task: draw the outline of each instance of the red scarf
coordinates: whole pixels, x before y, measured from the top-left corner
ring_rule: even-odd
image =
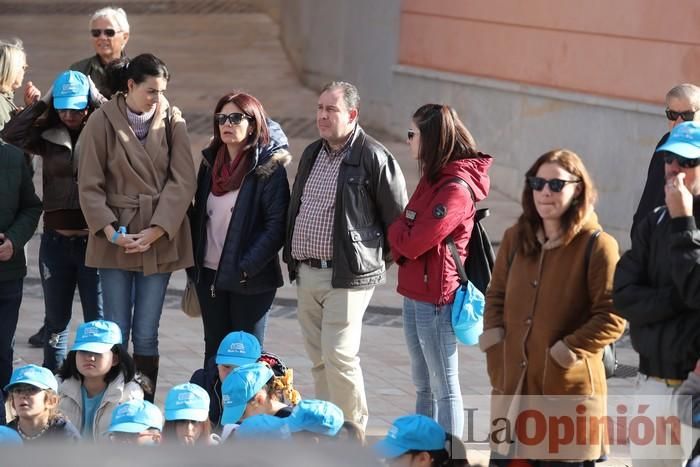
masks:
[[[232,191],[238,190],[249,167],[245,153],[239,153],[233,161],[230,160],[229,153],[226,145],[222,144],[217,152],[213,168],[212,177],[212,194],[216,196],[222,196]]]

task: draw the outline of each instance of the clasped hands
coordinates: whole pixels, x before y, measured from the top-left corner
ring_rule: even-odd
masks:
[[[124,249],[126,254],[143,253],[149,250],[152,244],[166,233],[160,226],[151,226],[138,233],[118,235],[116,238],[115,244]],[[104,228],[105,236],[110,240],[114,235],[115,231],[113,227],[110,225]]]

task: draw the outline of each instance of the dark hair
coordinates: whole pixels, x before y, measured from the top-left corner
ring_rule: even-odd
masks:
[[[356,86],[350,83],[343,81],[333,81],[324,85],[319,94],[336,89],[341,89],[343,93],[343,100],[348,110],[353,109],[359,109],[360,103],[360,98],[358,90]]]
[[[242,152],[246,153],[259,145],[264,146],[268,144],[270,140],[269,131],[266,119],[267,115],[262,105],[258,99],[251,95],[241,91],[235,90],[234,91],[221,97],[215,107],[214,114],[219,113],[226,104],[232,103],[239,107],[244,114],[252,118],[249,122],[253,129],[253,133],[248,138]],[[209,146],[210,150],[217,151],[222,143],[219,127],[216,121],[212,117],[213,127],[213,138]]]
[[[432,459],[432,467],[465,467],[469,465],[466,454],[466,450],[463,443],[460,438],[449,433],[446,433],[446,448],[438,450],[430,451],[411,450],[406,453],[414,457],[422,452],[427,452]]]
[[[117,344],[112,347],[111,351],[118,360],[118,364],[111,368],[104,378],[105,383],[108,385],[116,379],[122,373],[125,383],[134,379],[136,374],[134,362],[132,358],[122,345]],[[83,376],[77,369],[76,356],[77,351],[70,351],[61,367],[56,374],[63,380],[71,378],[78,379],[82,384]]]
[[[54,107],[52,102],[47,108],[45,112],[36,119],[33,126],[39,131],[55,127],[63,124],[57,111]],[[88,118],[97,107],[90,101],[87,108],[88,110],[87,116],[83,119],[83,124],[87,122]]]
[[[520,250],[525,257],[539,254],[540,246],[536,236],[538,230],[542,228],[542,221],[535,207],[532,188],[528,185],[527,177],[535,176],[541,166],[547,163],[553,163],[565,170],[581,181],[579,185],[582,191],[561,218],[561,225],[563,233],[562,240],[565,245],[581,230],[588,214],[592,209],[597,197],[597,193],[593,182],[580,157],[572,151],[567,149],[557,149],[548,152],[539,157],[526,173],[521,201],[523,212],[517,221]]]
[[[176,428],[177,420],[165,421],[162,432],[164,443],[176,444],[177,440]],[[208,445],[210,436],[212,431],[211,427],[211,423],[209,419],[201,422],[197,421],[192,422],[202,425],[202,431],[195,444]]]
[[[137,56],[132,59],[125,57],[110,62],[107,66],[106,72],[110,90],[112,94],[120,91],[125,93],[128,89],[128,80],[132,79],[136,84],[140,84],[150,77],[159,77],[169,81],[170,77],[168,70],[164,62],[154,55],[149,53],[145,53]]]
[[[420,143],[418,155],[421,173],[432,183],[436,181],[440,172],[449,162],[461,159],[478,157],[475,140],[452,108],[446,105],[432,104],[426,104],[417,109],[412,118],[420,133]]]

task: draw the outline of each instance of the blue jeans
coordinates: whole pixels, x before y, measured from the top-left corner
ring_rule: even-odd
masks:
[[[123,335],[123,345],[127,349],[130,335],[133,343],[133,354],[143,356],[158,356],[158,333],[160,318],[170,276],[170,273],[159,273],[146,276],[141,272],[135,272],[117,269],[99,269],[103,291],[104,309],[105,319],[116,322],[119,326]]]
[[[458,375],[458,360],[457,341],[451,323],[451,304],[437,305],[404,298],[403,311],[403,328],[411,361],[412,377],[416,390],[416,412],[435,419],[446,431],[462,438],[464,423],[463,404]]]
[[[45,305],[45,327],[46,337],[44,345],[44,361],[43,366],[55,372],[59,369],[66,357],[69,337],[68,327],[72,316],[73,300],[76,284],[78,288],[85,322],[103,318],[102,303],[102,294],[97,269],[85,266],[85,255],[87,244],[87,236],[67,237],[49,229],[42,234],[39,255],[39,262]]]
[[[19,316],[19,311],[22,299],[23,287],[23,279],[0,281],[0,392],[9,383],[13,367],[13,356],[14,338]]]

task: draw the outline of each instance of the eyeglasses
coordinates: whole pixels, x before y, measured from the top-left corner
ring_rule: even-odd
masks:
[[[580,183],[582,180],[573,180],[551,179],[548,180],[540,177],[531,176],[527,177],[527,181],[531,189],[538,191],[542,191],[547,184],[550,190],[556,193],[561,192],[565,185],[569,183]]]
[[[38,387],[28,384],[18,384],[10,387],[10,392],[14,395],[21,397],[22,396],[33,396],[37,394],[43,390]]]
[[[679,156],[673,153],[666,152],[664,156],[664,160],[666,164],[671,164],[675,160],[681,168],[694,168],[700,165],[700,159],[692,159]]]
[[[667,109],[665,111],[666,116],[669,121],[676,121],[680,117],[684,121],[693,121],[696,111],[691,110],[687,111],[679,112]]]
[[[108,28],[106,29],[91,29],[90,32],[93,37],[96,38],[100,37],[101,34],[104,34],[105,36],[110,38],[115,36],[116,33],[121,31],[117,31],[114,29]]]
[[[407,138],[410,142],[414,137],[415,135],[415,131],[413,130],[408,130],[407,133]]]
[[[253,120],[251,117],[242,113],[237,112],[233,113],[227,114],[218,113],[214,115],[215,122],[219,125],[225,125],[227,121],[234,125],[240,125],[243,119]]]

